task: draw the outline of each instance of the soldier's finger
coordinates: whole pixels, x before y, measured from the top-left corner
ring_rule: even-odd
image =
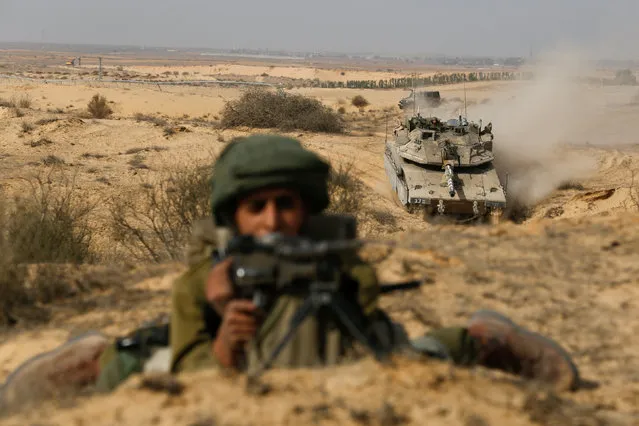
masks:
[[[233,313],[231,314],[227,314],[228,317],[226,321],[231,326],[256,326],[256,321],[254,317],[241,313]]]
[[[253,314],[257,311],[257,307],[251,300],[236,299],[229,302],[227,308],[229,312],[233,312],[249,314]]]
[[[255,335],[256,331],[257,330],[255,326],[247,325],[235,325],[229,329],[230,334],[235,338],[250,338]]]

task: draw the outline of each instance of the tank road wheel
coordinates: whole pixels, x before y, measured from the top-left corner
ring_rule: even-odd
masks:
[[[491,208],[489,214],[489,223],[492,225],[497,225],[500,223],[503,216],[503,209],[499,208]]]

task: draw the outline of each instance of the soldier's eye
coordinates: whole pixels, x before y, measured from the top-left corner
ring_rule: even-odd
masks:
[[[267,203],[267,200],[263,199],[254,199],[249,201],[248,206],[249,210],[253,213],[258,213],[262,211],[265,207]]]
[[[279,210],[289,210],[294,208],[296,203],[294,197],[290,195],[282,195],[275,198],[276,205],[278,209]]]

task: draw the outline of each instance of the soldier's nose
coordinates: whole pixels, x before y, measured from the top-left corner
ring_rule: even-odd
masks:
[[[278,210],[273,200],[269,200],[263,211],[263,224],[265,229],[269,232],[277,232],[279,225],[279,217]]]

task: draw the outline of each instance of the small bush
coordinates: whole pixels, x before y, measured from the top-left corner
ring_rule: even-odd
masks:
[[[262,89],[249,89],[242,95],[240,99],[227,102],[222,112],[221,125],[226,128],[244,126],[256,128],[277,128],[283,131],[298,130],[332,133],[341,133],[344,127],[341,117],[329,108],[323,105],[320,101],[297,94],[288,94],[282,91],[275,92]]]
[[[57,118],[52,117],[50,118],[44,118],[36,121],[35,124],[38,125],[44,125],[49,124],[60,120]]]
[[[559,190],[583,190],[584,186],[580,183],[575,181],[568,180],[568,181],[561,182],[559,186],[558,187]]]
[[[88,152],[82,154],[81,157],[87,159],[91,158],[95,159],[99,159],[104,158],[107,156],[103,154],[93,153],[88,153]]]
[[[108,103],[107,99],[99,94],[95,94],[87,105],[87,109],[91,117],[99,119],[103,119],[109,117],[113,112]]]
[[[0,107],[12,108],[15,107],[13,101],[0,98]]]
[[[35,140],[30,142],[30,146],[32,147],[36,147],[53,144],[53,141],[52,141],[47,138],[41,138],[37,140]]]
[[[357,95],[353,97],[351,101],[352,105],[358,108],[363,108],[369,105],[369,103],[364,97],[360,95]]]
[[[144,163],[145,159],[145,157],[140,153],[136,153],[134,156],[128,163],[133,169],[149,169],[149,167]]]
[[[391,229],[395,229],[397,226],[397,220],[390,212],[382,210],[370,210],[369,213],[370,217],[380,224],[388,227]]]
[[[346,113],[346,109],[342,106],[343,107],[339,107],[337,111],[340,114],[344,114]]]
[[[141,147],[131,148],[126,151],[125,152],[126,155],[137,154],[143,152],[149,152],[153,151],[158,152],[169,150],[167,149],[169,148],[162,146],[152,145],[154,146],[146,147]]]
[[[11,102],[10,100],[11,106],[18,108],[28,109],[31,107],[32,103],[30,96],[25,94],[19,97],[12,97]]]
[[[167,138],[168,138],[176,133],[176,132],[175,128],[168,126],[163,128],[163,135]]]
[[[61,158],[54,155],[48,155],[42,159],[42,163],[46,166],[50,166],[61,165],[65,164],[65,161]]]
[[[163,119],[163,118],[145,114],[141,113],[137,113],[133,116],[137,122],[149,122],[155,125],[155,126],[162,127],[167,125],[168,124],[167,120]]]
[[[111,227],[115,240],[119,242],[137,259],[159,262],[167,260],[182,260],[185,246],[195,221],[208,215],[210,210],[210,180],[211,166],[207,165],[195,167],[191,165],[172,168],[156,181],[148,181],[143,183],[141,192],[140,189],[119,195],[110,202]]]
[[[25,121],[24,120],[21,124],[21,131],[24,133],[29,133],[35,129],[35,126],[32,124]]]
[[[38,176],[29,180],[30,188],[26,195],[16,199],[15,210],[6,219],[3,225],[7,235],[8,248],[15,263],[82,263],[94,260],[94,255],[90,248],[93,232],[88,220],[94,206],[83,199],[75,195],[74,183],[63,176],[64,182],[60,191],[53,188],[51,176],[44,177]]]
[[[33,301],[23,283],[24,283],[27,277],[27,268],[23,265],[18,265],[13,262],[9,256],[3,255],[0,259],[0,326],[14,325],[22,315],[21,308],[26,306],[33,305]],[[5,247],[2,247],[3,253],[6,253]]]
[[[360,189],[361,191],[361,182],[352,174],[352,165],[340,165],[336,168],[333,168],[329,176],[328,189],[330,200],[330,204],[327,210],[332,213],[349,214],[355,214],[360,210],[361,202]]]

